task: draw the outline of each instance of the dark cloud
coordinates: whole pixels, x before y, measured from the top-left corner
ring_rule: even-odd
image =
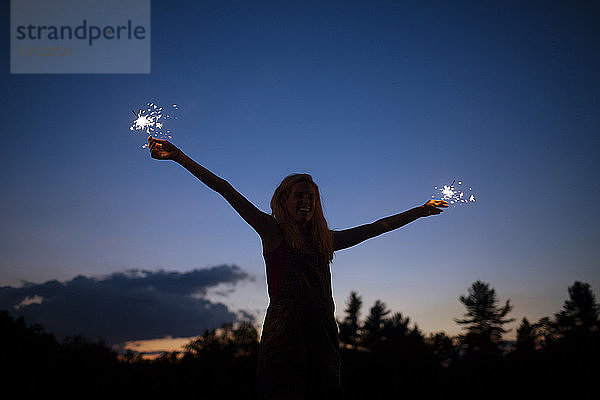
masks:
[[[41,323],[46,330],[60,337],[76,334],[82,334],[91,339],[104,338],[108,343],[117,344],[127,340],[141,340],[167,336],[180,337],[199,335],[206,329],[220,326],[223,322],[236,320],[236,314],[221,303],[212,302],[205,297],[207,289],[222,284],[235,285],[240,281],[253,279],[237,266],[224,265],[205,269],[198,269],[184,273],[178,272],[135,270],[117,273],[101,278],[78,276],[67,282],[53,280],[40,284],[26,283],[21,287],[0,287],[0,309],[8,310],[14,317],[23,316],[28,323]],[[248,313],[236,309],[239,314],[250,317]]]

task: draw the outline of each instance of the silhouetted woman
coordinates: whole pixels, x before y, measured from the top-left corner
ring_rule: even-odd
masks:
[[[175,160],[210,188],[222,195],[240,215],[261,236],[270,302],[266,314],[260,343],[258,373],[260,396],[265,399],[332,399],[341,398],[338,328],[335,319],[329,265],[333,258],[334,251],[350,247],[368,239],[398,228],[421,217],[442,213],[441,207],[448,207],[447,201],[430,200],[422,206],[364,225],[340,231],[330,231],[323,214],[318,187],[308,174],[296,174],[286,177],[275,191],[271,201],[272,216],[260,211],[226,181],[195,162],[168,141],[149,138],[149,148],[153,158]]]

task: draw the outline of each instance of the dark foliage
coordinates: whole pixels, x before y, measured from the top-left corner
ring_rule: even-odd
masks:
[[[544,317],[534,324],[523,318],[517,331],[517,341],[513,347],[501,346],[502,326],[511,307],[507,301],[503,308],[496,305],[495,290],[477,281],[468,295],[459,299],[467,308],[467,334],[474,332],[479,335],[476,341],[464,337],[452,338],[440,331],[426,337],[403,313],[393,313],[378,299],[363,324],[359,318],[362,300],[354,291],[348,300],[345,319],[340,323],[340,329],[346,325],[348,335],[341,334],[342,380],[346,400],[417,397],[427,399],[573,398],[582,399],[596,398],[595,379],[600,371],[600,332],[599,309],[589,285],[577,281],[568,289],[569,297],[554,318]],[[5,310],[0,315],[0,331],[2,335],[2,361],[5,367],[6,388],[15,388],[18,398],[115,399],[255,399],[258,334],[252,323],[225,324],[219,329],[205,331],[203,335],[190,342],[183,353],[165,353],[155,360],[147,360],[131,350],[120,356],[101,340],[93,341],[79,335],[70,336],[60,342],[39,325],[27,325],[22,318],[15,320]],[[493,353],[480,352],[482,337],[492,343]]]
[[[341,341],[348,344],[356,349],[360,335],[360,310],[362,306],[362,300],[360,296],[358,296],[356,292],[352,291],[346,305],[346,309],[345,310],[346,316],[343,321],[338,323],[339,327],[339,336]]]
[[[468,296],[461,295],[458,300],[466,307],[467,311],[464,319],[455,319],[455,322],[465,326],[467,333],[461,339],[467,357],[478,358],[496,358],[501,356],[502,335],[508,331],[503,328],[503,325],[512,321],[515,319],[505,319],[506,315],[513,309],[508,299],[503,307],[498,306],[498,300],[494,289],[489,287],[489,284],[476,280],[468,290]]]

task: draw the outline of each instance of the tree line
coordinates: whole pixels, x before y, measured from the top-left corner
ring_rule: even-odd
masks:
[[[458,298],[465,308],[464,317],[454,321],[464,328],[461,335],[449,337],[443,331],[426,335],[401,312],[392,313],[381,299],[375,302],[365,318],[361,320],[362,298],[354,291],[346,301],[343,320],[338,321],[342,362],[342,382],[345,399],[403,398],[409,395],[429,399],[563,398],[591,399],[597,393],[595,379],[600,371],[600,308],[588,283],[576,282],[568,288],[569,297],[554,315],[531,323],[526,317],[520,321],[514,344],[503,340],[512,307],[509,300],[501,304],[495,290],[488,283],[476,281]],[[219,329],[208,330],[187,344],[184,352],[167,352],[153,360],[146,359],[140,354],[129,350],[124,354],[118,354],[102,340],[94,341],[79,335],[69,336],[60,341],[37,324],[27,325],[22,318],[14,320],[6,310],[0,313],[0,330],[3,341],[2,361],[7,371],[5,388],[13,388],[23,399],[55,394],[62,398],[85,398],[256,399],[256,368],[259,336],[256,327],[249,321],[223,324]]]

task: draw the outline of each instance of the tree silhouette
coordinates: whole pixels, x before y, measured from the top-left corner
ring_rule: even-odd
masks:
[[[599,306],[595,301],[595,297],[591,289],[589,284],[576,281],[568,290],[570,299],[566,300],[560,312],[556,314],[556,322],[560,334],[566,337],[573,336],[582,336],[596,331],[600,328],[599,317]]]
[[[514,350],[506,355],[504,369],[507,375],[507,386],[512,387],[510,391],[518,390],[517,398],[554,398],[555,393],[548,390],[548,386],[540,385],[538,383],[548,378],[550,363],[544,361],[542,351],[540,347],[540,334],[542,325],[535,324],[531,324],[527,318],[523,318],[517,330],[516,345]]]
[[[506,315],[513,309],[508,299],[502,308],[497,305],[498,301],[495,290],[486,283],[476,280],[468,290],[468,296],[461,295],[459,301],[464,304],[467,310],[465,315],[466,319],[454,319],[458,324],[465,325],[468,333],[463,337],[463,342],[469,351],[476,351],[491,354],[497,353],[502,339],[502,335],[508,331],[503,328],[504,324],[514,321],[514,319],[505,319]]]
[[[534,352],[536,347],[537,335],[536,329],[535,325],[531,325],[527,319],[528,318],[523,318],[519,327],[517,330],[517,334],[516,351],[525,354],[530,354]]]
[[[386,304],[380,300],[377,300],[371,308],[370,312],[364,324],[363,329],[362,341],[365,346],[372,348],[382,337],[384,330],[386,316],[391,312],[386,309]]]
[[[343,321],[339,325],[339,335],[341,343],[349,344],[352,348],[356,349],[359,337],[359,324],[360,310],[362,306],[362,298],[354,291],[352,291],[347,301],[345,310],[346,315]]]
[[[185,346],[186,352],[182,359],[183,365],[188,367],[187,371],[191,372],[196,377],[193,381],[196,388],[204,393],[207,398],[244,398],[251,394],[256,393],[256,370],[258,347],[258,332],[251,322],[245,321],[234,324],[225,322],[219,329],[206,330],[203,335],[194,339]]]
[[[234,354],[235,358],[257,354],[258,346],[258,340],[259,342],[258,332],[255,326],[250,321],[241,321],[232,333],[233,339],[233,345],[236,350]]]
[[[600,358],[600,325],[598,320],[599,310],[589,284],[576,281],[572,286],[568,288],[569,298],[565,302],[560,312],[555,314],[555,321],[547,320],[547,329],[550,340],[547,340],[544,353],[546,364],[548,364],[548,375],[562,392],[572,398],[591,399],[597,397],[597,386],[596,382],[600,369],[598,362]]]
[[[383,329],[387,336],[397,335],[402,336],[406,336],[410,331],[409,327],[410,319],[409,317],[404,317],[401,312],[396,312],[389,318],[384,320]]]
[[[548,348],[557,343],[560,339],[558,328],[556,322],[548,317],[543,317],[531,326],[535,329],[537,338],[536,340],[540,347],[544,348]]]
[[[225,323],[218,329],[205,330],[204,334],[196,338],[187,344],[185,348],[189,355],[196,358],[211,357],[215,355],[220,355],[227,354],[229,357],[234,358],[251,355],[256,353],[258,344],[258,332],[251,322],[244,321],[239,323],[235,326],[231,323]]]
[[[456,321],[467,329],[460,346],[444,333],[431,334],[426,339],[408,317],[399,312],[392,313],[380,299],[376,301],[362,326],[359,320],[362,299],[354,292],[349,296],[341,326],[351,327],[345,346],[340,349],[342,360],[342,382],[346,400],[388,398],[391,390],[402,396],[417,395],[423,398],[448,399],[502,398],[507,397],[596,399],[596,380],[599,373],[600,345],[599,307],[588,283],[576,282],[568,288],[569,296],[560,311],[535,323],[523,317],[519,326],[515,351],[503,354],[498,349],[511,308],[510,301],[500,305],[495,292],[488,284],[476,281],[460,299],[467,311],[464,318]],[[220,328],[208,330],[189,343],[184,354],[169,351],[152,361],[131,350],[120,357],[102,341],[92,341],[80,335],[68,336],[60,343],[39,324],[27,325],[22,318],[14,320],[7,311],[0,311],[0,334],[3,340],[2,356],[8,369],[5,380],[21,390],[22,397],[29,398],[54,395],[64,398],[80,398],[82,394],[94,398],[122,397],[137,398],[209,398],[232,399],[255,398],[258,345],[258,332],[251,322],[225,323]],[[539,384],[547,380],[551,385]]]
[[[449,366],[452,361],[456,356],[456,349],[453,342],[452,338],[448,336],[443,332],[437,332],[439,333],[432,334],[427,338],[427,342],[431,349],[434,355],[441,365],[445,367]]]

